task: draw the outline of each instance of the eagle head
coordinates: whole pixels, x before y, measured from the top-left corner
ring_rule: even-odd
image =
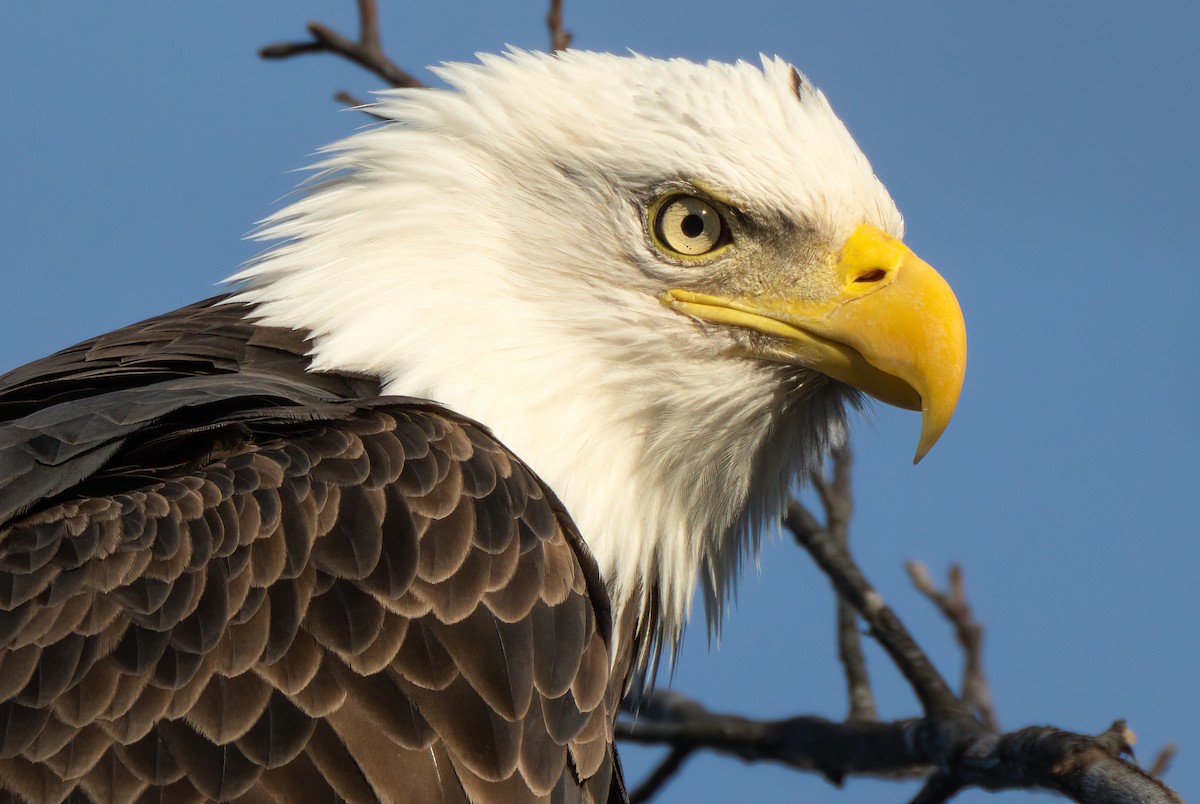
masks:
[[[313,338],[312,369],[378,376],[386,393],[429,398],[484,423],[559,494],[599,563],[617,611],[635,610],[656,645],[677,643],[699,576],[714,626],[743,557],[779,518],[800,478],[844,439],[846,407],[866,395],[922,413],[919,460],[945,430],[958,398],[966,358],[962,314],[947,283],[902,243],[903,223],[897,208],[821,92],[781,59],[731,65],[569,51],[555,55],[515,52],[435,69],[447,89],[385,91],[369,110],[384,121],[326,149],[302,197],[267,219],[257,236],[278,244],[235,277],[243,300],[268,324],[307,329]]]

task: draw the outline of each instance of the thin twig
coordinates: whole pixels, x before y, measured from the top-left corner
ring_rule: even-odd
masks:
[[[629,804],[644,804],[652,798],[682,767],[685,761],[691,756],[695,749],[689,746],[675,746],[652,772],[644,779],[640,785],[629,794]]]
[[[877,720],[878,716],[862,646],[857,614],[845,599],[837,596],[837,634],[838,654],[846,680],[849,703],[848,720]],[[852,454],[847,445],[833,456],[831,472],[828,479],[820,472],[812,472],[811,479],[825,510],[826,532],[845,549],[849,549],[849,528],[854,506],[851,480]]]
[[[357,0],[359,12],[360,28],[359,41],[364,47],[375,51],[382,52],[381,38],[379,34],[379,21],[378,12],[375,0]]]
[[[550,51],[555,53],[568,49],[573,39],[573,34],[563,28],[562,0],[551,0],[550,7],[545,19],[546,24],[550,37]]]
[[[370,105],[370,101],[365,101],[349,93],[348,91],[343,90],[337,92],[334,96],[337,101],[349,107],[367,111],[366,107]]]
[[[849,705],[848,718],[852,720],[874,720],[878,717],[861,642],[858,617],[853,608],[839,595],[837,599],[837,635],[838,655],[845,675]],[[823,538],[834,538],[809,510],[797,501],[792,509],[793,530],[800,529],[815,536],[820,533]]]
[[[342,56],[378,76],[395,88],[418,88],[426,85],[418,79],[397,65],[387,56],[382,47],[378,21],[378,11],[375,0],[358,0],[360,22],[358,41],[353,41],[320,22],[310,21],[306,28],[314,39],[307,41],[278,43],[260,48],[259,55],[265,59],[284,59],[305,54],[327,52]]]
[[[803,511],[796,504],[789,508],[786,523],[799,543],[807,550],[834,585],[841,597],[851,603],[870,628],[873,635],[888,654],[912,687],[928,716],[935,717],[962,712],[964,707],[900,620],[866,579],[846,549],[822,529],[814,531],[807,527]]]
[[[849,702],[848,720],[875,720],[879,717],[862,648],[858,617],[852,607],[839,597],[837,608],[838,638],[838,656],[844,670]]]
[[[909,561],[904,564],[914,585],[924,595],[937,606],[943,615],[953,626],[956,638],[963,651],[965,659],[963,673],[961,699],[978,716],[985,726],[993,730],[999,730],[998,720],[984,669],[982,654],[985,628],[975,619],[965,592],[964,574],[961,567],[956,564],[951,567],[949,574],[949,591],[944,591],[937,589],[927,568],[919,562]]]
[[[1160,778],[1166,773],[1170,765],[1178,750],[1177,746],[1173,743],[1167,743],[1159,752],[1154,761],[1150,766],[1147,772],[1153,777]]]

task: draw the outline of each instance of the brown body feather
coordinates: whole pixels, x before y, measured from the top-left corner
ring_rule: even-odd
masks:
[[[596,567],[565,512],[540,480],[481,426],[425,401],[380,397],[377,383],[364,377],[308,373],[303,334],[249,324],[245,307],[207,302],[85,343],[0,377],[0,800],[53,801],[603,802],[623,799],[611,727],[628,662],[612,670],[610,612]]]

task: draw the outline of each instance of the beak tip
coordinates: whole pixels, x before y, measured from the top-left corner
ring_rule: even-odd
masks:
[[[940,438],[949,423],[950,415],[931,415],[928,410],[922,410],[922,430],[913,462],[915,466],[927,455]]]

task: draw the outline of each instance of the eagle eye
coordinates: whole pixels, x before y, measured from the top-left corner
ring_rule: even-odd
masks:
[[[653,221],[653,239],[658,247],[676,257],[700,257],[710,254],[728,242],[727,227],[720,214],[712,204],[696,196],[676,194],[665,198],[658,202]]]

